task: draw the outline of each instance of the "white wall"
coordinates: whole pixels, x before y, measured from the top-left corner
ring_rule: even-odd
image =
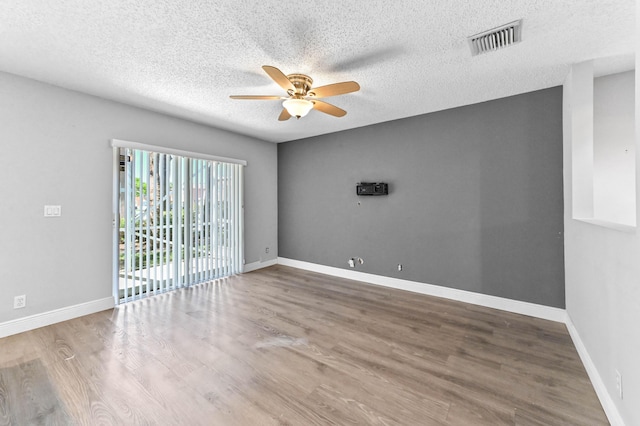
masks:
[[[0,323],[111,297],[112,227],[112,150],[108,141],[114,138],[248,160],[245,172],[245,258],[248,263],[277,258],[277,145],[186,121],[67,90],[0,72],[0,225]],[[58,218],[43,218],[44,204],[62,205],[62,216]],[[27,294],[27,308],[13,310],[13,296]],[[263,253],[268,245],[270,254]]]
[[[564,184],[565,204],[565,280],[567,313],[588,356],[587,368],[594,367],[596,377],[591,377],[611,419],[629,425],[640,425],[640,327],[640,235],[634,228],[622,231],[589,223],[572,218],[573,196],[572,167],[576,153],[572,150],[577,122],[575,113],[585,109],[581,95],[570,74],[564,89],[564,156],[565,180]],[[622,374],[624,395],[622,400],[617,396],[615,376],[616,369]],[[635,142],[635,168],[640,171],[640,157],[637,136]],[[638,126],[638,77],[636,73],[636,105],[635,126]],[[636,190],[635,199],[638,200],[638,179],[636,175]],[[582,123],[584,127],[594,123]]]
[[[569,139],[571,152],[570,161],[572,180],[569,189],[572,194],[570,207],[570,211],[573,218],[593,218],[593,212],[593,65],[592,61],[586,61],[572,67],[570,76],[564,84],[563,93],[563,103],[571,102],[570,112],[563,112],[565,143]],[[567,198],[567,190],[564,191],[565,202]],[[566,132],[570,133],[571,137],[567,138]],[[567,160],[566,154],[563,160]]]
[[[629,225],[636,225],[635,171],[634,86],[634,71],[623,72],[594,79],[593,98],[593,204],[594,217],[604,221]]]

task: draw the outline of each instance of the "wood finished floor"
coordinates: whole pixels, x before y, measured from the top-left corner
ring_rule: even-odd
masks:
[[[609,424],[564,325],[467,304],[379,287],[281,266],[273,267],[138,301],[111,310],[0,339],[0,425],[60,424],[255,425],[395,425],[594,425]]]

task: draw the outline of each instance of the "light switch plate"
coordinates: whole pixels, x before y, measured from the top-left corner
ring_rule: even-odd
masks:
[[[44,216],[47,217],[60,217],[61,215],[61,206],[59,205],[45,205],[44,208]]]

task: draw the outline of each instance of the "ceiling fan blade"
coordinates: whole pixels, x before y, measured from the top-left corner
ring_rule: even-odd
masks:
[[[276,96],[250,95],[231,95],[230,97],[231,99],[252,100],[275,100],[286,99],[286,97]]]
[[[358,83],[354,81],[348,81],[346,82],[336,83],[319,87],[317,88],[313,88],[309,91],[308,96],[313,96],[317,98],[327,97],[349,93],[354,92],[360,90],[360,87]]]
[[[334,116],[339,117],[343,117],[348,112],[331,104],[322,101],[316,100],[312,100],[313,104],[313,108],[324,113]]]
[[[264,65],[262,67],[265,72],[279,85],[286,91],[290,90],[295,91],[295,87],[283,72],[276,68],[272,66]]]
[[[292,117],[291,116],[285,107],[283,109],[279,117],[278,118],[279,121],[285,121]]]

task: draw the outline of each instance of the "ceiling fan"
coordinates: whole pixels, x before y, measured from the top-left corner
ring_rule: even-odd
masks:
[[[292,74],[286,75],[276,67],[266,65],[262,67],[267,74],[280,86],[287,92],[288,96],[240,95],[233,95],[229,97],[233,99],[256,100],[284,100],[283,105],[283,109],[277,120],[282,121],[287,120],[293,116],[299,119],[305,116],[312,109],[337,117],[341,117],[346,115],[346,111],[331,104],[318,100],[321,98],[339,95],[357,91],[361,88],[358,83],[354,81],[350,81],[331,84],[315,88],[312,88],[313,80],[309,76],[302,74]]]

